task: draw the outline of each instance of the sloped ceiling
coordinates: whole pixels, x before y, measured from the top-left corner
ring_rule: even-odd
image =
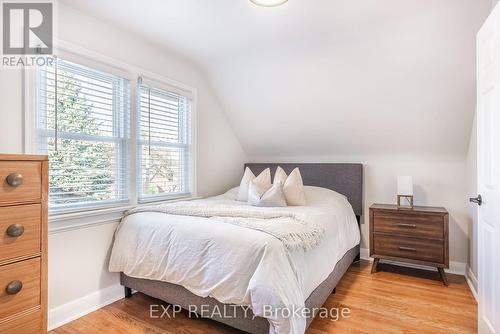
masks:
[[[66,4],[96,16],[186,57],[205,73],[219,97],[244,149],[250,157],[276,156],[390,154],[408,153],[465,155],[475,108],[475,35],[491,7],[491,0],[290,0],[284,6],[273,8],[260,8],[245,0],[85,0],[63,0]]]

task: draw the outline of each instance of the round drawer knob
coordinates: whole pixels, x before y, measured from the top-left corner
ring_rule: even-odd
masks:
[[[24,232],[24,228],[23,225],[19,224],[13,224],[9,226],[6,231],[7,235],[11,237],[17,237],[21,236]]]
[[[17,280],[10,282],[7,286],[5,290],[8,295],[13,295],[19,293],[22,289],[23,285],[21,281]]]
[[[18,173],[12,173],[8,175],[6,179],[7,184],[13,187],[17,187],[23,184],[23,178],[22,174]]]

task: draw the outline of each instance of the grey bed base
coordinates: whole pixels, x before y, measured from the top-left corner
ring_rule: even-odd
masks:
[[[251,334],[269,334],[269,323],[266,318],[259,317],[255,317],[251,310],[247,310],[245,318],[245,310],[239,306],[231,306],[228,310],[231,317],[217,316],[217,312],[212,312],[213,309],[224,310],[224,304],[211,297],[200,297],[192,293],[182,286],[166,282],[135,278],[126,275],[121,273],[120,280],[122,285],[129,289],[133,289],[155,298],[159,299],[173,305],[177,305],[187,310],[193,310],[193,304],[199,311],[202,305],[207,305],[203,312],[213,315],[210,319],[217,321]],[[326,300],[334,290],[340,280],[348,269],[351,264],[359,254],[359,244],[348,251],[337,263],[333,271],[311,294],[305,301],[305,306],[310,309],[318,308],[322,307]],[[313,317],[307,318],[307,327],[312,322]],[[128,291],[126,295],[131,296],[131,291]],[[236,317],[232,317],[233,313]]]
[[[299,167],[305,185],[322,187],[336,191],[346,196],[352,207],[359,224],[361,220],[363,204],[363,168],[363,164],[339,163],[251,163],[245,165],[256,175],[266,168],[270,168],[273,175],[277,166],[281,166],[288,175],[295,167]],[[121,273],[120,280],[125,289],[125,296],[130,298],[132,289],[174,305],[178,305],[189,310],[189,305],[196,305],[198,309],[202,305],[209,305],[209,310],[217,307],[222,311],[225,304],[219,302],[213,298],[196,296],[181,286],[165,282],[143,279],[133,278]],[[321,307],[329,296],[334,290],[338,283],[349,267],[352,262],[359,260],[360,252],[359,244],[348,251],[337,263],[329,277],[318,286],[305,301],[305,306],[311,309]],[[237,317],[211,317],[211,319],[221,322],[230,326],[252,334],[268,334],[270,325],[266,319],[259,317],[252,318],[249,310],[246,318],[244,309],[240,307],[230,307],[231,311],[235,310]],[[312,322],[313,317],[307,319],[307,327]]]

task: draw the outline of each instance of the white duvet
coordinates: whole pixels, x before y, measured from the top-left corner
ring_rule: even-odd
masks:
[[[250,306],[255,315],[267,317],[270,322],[270,333],[304,333],[307,319],[297,316],[286,317],[286,312],[268,312],[271,308],[275,310],[286,308],[290,310],[304,307],[304,302],[315,288],[325,280],[345,253],[360,242],[360,236],[354,212],[344,196],[323,188],[305,186],[307,207],[288,207],[284,209],[297,213],[314,212],[312,220],[325,228],[325,235],[320,244],[311,250],[288,251],[283,243],[271,235],[260,231],[201,217],[172,215],[156,212],[136,213],[125,218],[116,231],[109,267],[111,272],[123,272],[128,276],[169,282],[183,286],[196,295],[204,297],[210,296],[223,303]],[[236,187],[222,195],[197,201],[202,203],[244,206],[249,204],[234,200],[238,191]]]

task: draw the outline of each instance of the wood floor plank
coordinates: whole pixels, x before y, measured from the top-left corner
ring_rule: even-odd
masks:
[[[336,320],[331,318],[315,318],[306,334],[338,334],[351,333],[355,334],[390,333],[398,334],[403,333],[477,333],[477,304],[463,276],[449,275],[450,286],[443,286],[438,273],[383,264],[379,264],[379,270],[375,275],[370,273],[371,263],[366,260],[352,265],[337,287],[337,292],[329,297],[324,306],[328,308],[349,308],[351,312],[350,317]],[[211,320],[190,318],[187,312],[178,313],[174,319],[150,317],[150,304],[167,304],[137,292],[131,299],[123,299],[54,330],[50,334],[90,334],[94,333],[119,334],[125,333],[136,334],[230,334],[241,332]]]

